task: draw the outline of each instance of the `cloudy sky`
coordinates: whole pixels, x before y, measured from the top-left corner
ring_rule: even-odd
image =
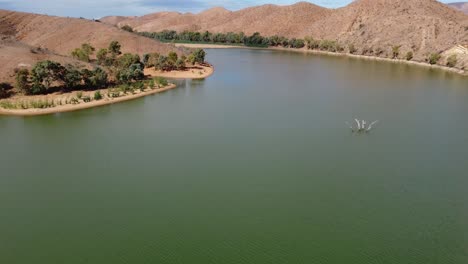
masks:
[[[0,0],[0,9],[5,9],[29,12],[52,15],[76,17],[97,18],[108,15],[140,15],[160,11],[198,12],[204,9],[216,6],[223,6],[231,10],[237,10],[245,7],[269,3],[281,5],[292,4],[300,0]],[[334,8],[346,5],[353,0],[310,0],[308,1],[325,7]],[[452,2],[455,0],[442,0],[442,2]]]

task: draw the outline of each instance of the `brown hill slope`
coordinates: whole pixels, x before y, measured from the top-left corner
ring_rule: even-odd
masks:
[[[16,40],[32,46],[39,46],[63,55],[69,55],[74,48],[78,47],[83,43],[89,43],[98,48],[106,47],[113,40],[119,41],[122,45],[122,52],[145,53],[155,51],[162,53],[166,53],[175,49],[173,46],[126,32],[112,26],[106,24],[83,19],[68,18],[40,15],[34,14],[0,10],[0,34],[9,35],[15,38]]]
[[[80,63],[69,57],[72,50],[78,47],[83,43],[89,43],[98,49],[107,47],[110,42],[114,40],[121,42],[123,52],[140,53],[159,52],[165,54],[172,50],[181,51],[173,46],[127,32],[110,25],[83,19],[65,18],[2,10],[0,10],[0,56],[2,63],[0,67],[0,82],[7,80],[11,81],[11,77],[15,68],[20,64],[31,65],[40,60],[50,59],[65,63]]]
[[[456,9],[465,13],[466,14],[468,14],[468,2],[458,2],[454,3],[449,3],[448,5]]]
[[[402,49],[413,49],[417,55],[422,56],[429,52],[443,51],[457,44],[468,44],[468,16],[454,10],[435,0],[358,0],[345,7],[338,9],[330,16],[315,23],[304,31],[302,35],[311,35],[318,38],[333,39],[353,43],[361,47],[375,47],[386,48],[392,45],[402,45]]]
[[[259,32],[265,35],[271,35],[278,34],[290,37],[298,36],[305,27],[329,15],[332,11],[322,7],[305,2],[300,2],[296,4],[288,6],[266,5],[248,8],[233,12],[219,7],[210,9],[195,15],[190,13],[183,14],[174,12],[163,12],[151,14],[136,18],[119,21],[118,26],[129,25],[138,31],[147,31],[151,32],[160,31],[167,29],[179,31],[187,30],[196,31],[229,32],[238,32],[242,31],[248,34]]]

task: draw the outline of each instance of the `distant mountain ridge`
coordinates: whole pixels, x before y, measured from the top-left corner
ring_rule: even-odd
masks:
[[[466,14],[468,14],[468,2],[457,2],[453,3],[448,3],[448,5],[456,9],[465,13]]]

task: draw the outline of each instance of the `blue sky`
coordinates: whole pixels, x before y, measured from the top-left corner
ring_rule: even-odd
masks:
[[[97,18],[108,15],[141,15],[161,11],[197,12],[215,6],[223,6],[231,10],[237,10],[245,7],[270,3],[273,4],[283,5],[292,4],[300,0],[0,0],[0,9],[5,9],[28,12],[52,15],[76,17]],[[325,7],[334,8],[343,6],[349,4],[353,0],[310,0],[308,1]],[[453,2],[456,0],[442,0],[442,2]]]

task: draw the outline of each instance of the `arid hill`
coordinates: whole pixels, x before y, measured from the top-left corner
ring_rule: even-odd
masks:
[[[327,9],[305,2],[301,2],[288,6],[266,5],[248,8],[233,12],[227,10],[223,8],[213,8],[198,14],[169,12],[156,13],[135,18],[119,19],[117,26],[129,25],[139,32],[144,31],[155,32],[167,29],[179,31],[187,30],[194,31],[227,32],[243,32],[247,34],[259,32],[263,35],[268,36],[276,34],[291,37],[303,38],[308,35],[318,39],[338,40],[344,44],[353,43],[360,52],[375,56],[375,50],[382,56],[388,56],[392,46],[401,46],[401,52],[412,50],[415,54],[415,58],[421,60],[426,57],[428,53],[445,51],[457,45],[468,45],[468,16],[449,7],[435,0],[357,0],[345,7],[336,9]]]
[[[444,51],[458,44],[468,45],[468,16],[449,7],[435,0],[358,0],[345,7],[337,9],[329,16],[308,27],[303,31],[301,35],[310,35],[322,39],[337,39],[343,42],[353,43],[361,49],[382,49],[387,53],[392,45],[400,45],[402,51],[411,50],[415,52],[416,58],[425,56],[429,53]]]
[[[454,3],[449,3],[448,5],[456,9],[465,13],[466,14],[468,14],[468,2],[458,2]]]
[[[114,40],[121,42],[123,52],[140,53],[159,52],[165,54],[172,50],[177,50],[180,54],[180,50],[171,45],[162,43],[121,30],[111,25],[106,24],[83,19],[67,18],[1,10],[0,11],[0,56],[2,63],[0,70],[0,82],[4,81],[9,78],[10,82],[14,69],[20,64],[29,65],[39,60],[52,59],[60,62],[75,63],[79,63],[69,57],[72,50],[78,47],[83,43],[89,43],[98,49],[107,47],[110,42]]]
[[[197,14],[187,13],[183,14],[175,12],[163,12],[151,14],[136,18],[132,18],[121,20],[116,24],[119,26],[129,25],[139,32],[146,31],[150,32],[161,31],[167,29],[179,31],[187,30],[194,31],[229,32],[243,32],[247,34],[252,34],[257,31],[265,35],[272,35],[277,34],[289,37],[293,37],[300,36],[304,28],[331,14],[333,11],[307,2],[300,2],[289,6],[267,5],[252,7],[233,12],[220,7],[213,8]],[[103,21],[117,21],[108,17],[103,19]]]

